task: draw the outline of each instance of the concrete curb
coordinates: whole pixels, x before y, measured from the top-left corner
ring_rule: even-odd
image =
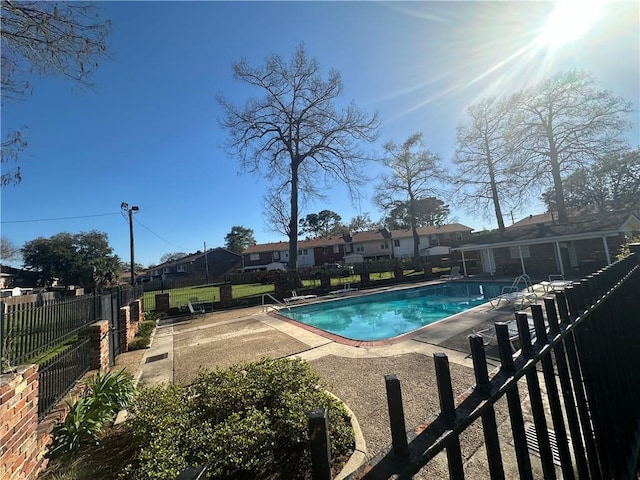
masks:
[[[354,433],[354,438],[355,444],[354,451],[349,459],[344,466],[340,473],[336,476],[334,480],[342,480],[358,469],[365,461],[367,456],[367,450],[366,443],[357,419],[355,415],[345,402],[329,391],[324,390],[330,395],[342,404],[350,418],[351,423]]]

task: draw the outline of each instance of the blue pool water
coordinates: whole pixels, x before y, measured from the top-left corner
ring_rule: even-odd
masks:
[[[388,339],[404,334],[477,306],[500,294],[502,287],[507,284],[488,282],[452,282],[448,283],[338,299],[331,301],[292,307],[279,313],[289,318],[353,340],[362,340],[366,341]]]

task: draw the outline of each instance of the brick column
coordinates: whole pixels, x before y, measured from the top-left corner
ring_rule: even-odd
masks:
[[[19,367],[16,373],[0,375],[0,478],[24,479],[36,477],[42,466],[43,453],[40,448],[40,444],[36,432],[38,425],[38,364]]]
[[[220,300],[222,308],[228,308],[232,307],[233,303],[232,289],[232,285],[225,285],[227,284],[219,286],[220,292]]]
[[[169,293],[164,293],[160,294],[155,294],[155,313],[168,313],[170,306],[170,300]]]
[[[366,271],[368,272],[361,272],[360,276],[361,278],[361,287],[368,287],[371,285],[370,272]]]
[[[87,327],[87,329],[79,334],[79,338],[89,338],[90,346],[90,368],[93,370],[100,370],[101,372],[105,372],[109,370],[109,338],[108,334],[109,328],[109,322],[106,320],[100,320]]]
[[[129,305],[121,307],[119,311],[120,339],[121,352],[127,352],[129,344],[137,332],[138,326],[138,322],[131,322],[131,308]]]

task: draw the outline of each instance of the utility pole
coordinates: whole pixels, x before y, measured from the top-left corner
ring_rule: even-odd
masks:
[[[129,207],[127,203],[123,202],[121,205],[121,209],[128,212],[129,227],[130,235],[130,253],[131,269],[131,273],[130,282],[132,287],[136,286],[135,285],[135,272],[134,249],[134,242],[133,219],[133,212],[139,211],[139,206],[133,206]]]

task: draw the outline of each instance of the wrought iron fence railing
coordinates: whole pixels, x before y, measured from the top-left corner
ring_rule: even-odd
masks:
[[[463,479],[473,469],[474,478],[503,478],[633,479],[640,468],[640,384],[637,377],[640,366],[637,346],[640,341],[640,268],[636,253],[593,274],[552,297],[544,297],[544,305],[532,305],[530,317],[527,312],[517,312],[513,321],[517,324],[520,350],[513,354],[508,321],[494,324],[501,366],[490,374],[487,367],[484,338],[472,334],[469,339],[476,381],[473,387],[455,401],[447,355],[436,352],[434,361],[440,404],[440,414],[409,433],[405,428],[400,382],[396,375],[385,376],[392,442],[387,449],[346,478],[351,479],[410,479],[444,455],[444,468],[451,479]],[[332,478],[327,466],[326,432],[315,432],[311,444],[315,478]],[[471,428],[481,428],[482,435],[470,435]],[[498,424],[498,410],[506,413]],[[538,458],[532,462],[532,450]],[[469,452],[476,452],[471,462]],[[527,425],[525,417],[533,422]]]

